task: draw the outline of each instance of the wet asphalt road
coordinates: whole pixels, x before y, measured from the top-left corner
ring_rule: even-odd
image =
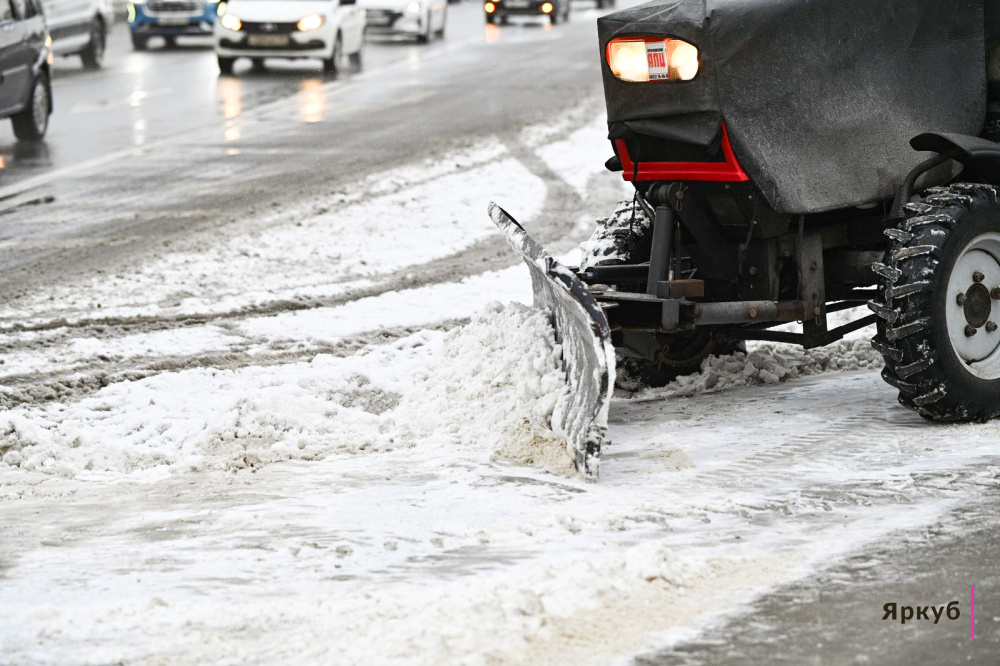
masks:
[[[132,53],[123,23],[114,28],[104,71],[84,72],[76,59],[59,60],[54,80],[55,111],[46,143],[37,147],[16,146],[7,122],[0,131],[0,294],[16,295],[81,274],[91,274],[194,229],[259,214],[261,207],[288,205],[301,199],[330,193],[366,174],[427,157],[439,157],[484,135],[513,136],[528,124],[546,120],[584,103],[600,112],[599,64],[594,5],[576,3],[571,22],[553,28],[539,19],[501,28],[485,25],[479,3],[450,4],[446,38],[427,45],[382,37],[367,44],[363,72],[322,77],[318,61],[273,62],[265,73],[252,73],[247,62],[238,63],[235,77],[220,77],[212,50],[194,40],[176,49]]]
[[[296,98],[301,123],[321,122],[325,115],[360,111],[340,96],[335,101],[319,92],[336,77],[323,74],[318,61],[269,60],[265,72],[253,72],[245,59],[237,67],[236,76],[220,76],[210,37],[181,38],[177,48],[168,48],[157,38],[146,53],[133,51],[126,23],[117,22],[110,35],[104,69],[95,72],[85,71],[77,56],[56,58],[53,81],[55,110],[45,143],[40,146],[17,146],[9,122],[0,121],[0,154],[4,167],[1,188],[33,175],[63,168],[215,124],[219,138],[235,143],[240,116],[265,104],[289,97]],[[364,71],[373,75],[395,68],[415,73],[415,77],[401,87],[407,91],[430,70],[441,73],[446,80],[484,50],[502,50],[505,43],[585,42],[589,32],[595,46],[588,59],[592,68],[596,62],[595,11],[584,11],[591,4],[582,2],[578,5],[579,24],[553,29],[541,22],[499,30],[484,24],[479,3],[468,2],[449,5],[446,38],[424,46],[404,37],[371,37],[365,49]],[[506,58],[488,57],[489,69],[472,89],[499,93],[518,84],[519,72]],[[374,76],[369,88],[382,88],[387,97],[396,97],[400,82]],[[426,133],[429,112],[412,114]],[[397,131],[418,131],[404,122]],[[507,111],[520,117],[520,110],[511,104]],[[559,56],[552,62],[563,64],[569,59]],[[563,74],[548,79],[556,84]],[[352,81],[348,73],[340,81]]]
[[[1000,567],[996,566],[1000,546],[1000,497],[993,493],[979,506],[966,506],[917,534],[902,535],[890,542],[874,544],[836,566],[765,595],[744,612],[707,630],[696,640],[680,644],[667,651],[638,657],[632,666],[736,666],[747,664],[842,666],[974,664],[988,666],[1000,663]],[[901,607],[943,606],[956,600],[961,614],[955,621],[930,619],[901,623]],[[896,603],[899,609],[896,621],[884,620],[884,604]],[[975,615],[971,612],[975,587]]]

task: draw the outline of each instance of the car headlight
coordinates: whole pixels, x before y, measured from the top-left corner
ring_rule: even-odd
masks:
[[[324,23],[324,17],[319,14],[312,14],[301,19],[297,24],[297,29],[302,32],[307,32],[315,30],[321,27]]]
[[[230,13],[225,13],[221,19],[221,25],[225,28],[232,31],[240,31],[242,27],[242,22],[238,17]]]
[[[699,69],[699,51],[695,46],[682,40],[657,38],[618,38],[608,44],[606,57],[611,70],[618,79],[631,82],[640,82],[664,80],[675,81],[689,81],[697,76]]]
[[[419,13],[421,10],[421,5],[418,1],[414,1],[409,3],[406,7],[406,11],[413,13]]]

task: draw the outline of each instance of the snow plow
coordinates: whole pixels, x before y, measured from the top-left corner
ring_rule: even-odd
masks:
[[[583,473],[597,475],[616,360],[651,385],[697,370],[705,357],[754,340],[820,347],[876,323],[872,344],[886,360],[882,378],[897,390],[902,405],[934,421],[984,421],[1000,416],[1000,299],[1000,85],[1000,0],[884,0],[656,0],[597,20],[612,156],[606,164],[634,186],[635,196],[598,224],[579,267],[566,268],[547,255],[507,213],[491,204],[491,216],[530,267],[536,304],[551,311],[574,404],[558,419]],[[832,327],[829,315],[866,305],[871,313]]]

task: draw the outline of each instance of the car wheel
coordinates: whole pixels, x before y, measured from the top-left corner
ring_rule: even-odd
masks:
[[[226,75],[230,75],[233,73],[235,58],[218,56],[218,66],[221,74]]]
[[[366,32],[362,36],[361,44],[356,52],[349,54],[348,58],[351,69],[355,72],[361,71],[363,64],[363,52],[367,37]]]
[[[134,50],[139,51],[146,51],[148,44],[148,38],[145,36],[139,35],[132,33],[131,37]]]
[[[332,74],[336,74],[341,64],[343,47],[342,46],[342,39],[340,33],[338,32],[335,39],[333,50],[330,58],[323,60],[323,68],[325,72]]]
[[[430,12],[428,12],[425,32],[422,34],[417,36],[416,39],[418,43],[425,44],[429,42],[432,36],[431,21],[431,16]]]
[[[175,48],[177,44],[176,38],[172,37],[164,37],[164,44],[165,48]]]
[[[551,25],[556,25],[559,21],[557,12],[553,11],[549,16]]]
[[[485,20],[487,24],[491,25],[495,24],[495,16],[492,14],[485,14]]]
[[[252,58],[251,61],[253,70],[259,72],[263,71],[265,69],[264,62],[264,58]]]
[[[49,82],[46,74],[43,70],[34,80],[28,104],[23,110],[11,117],[15,136],[21,141],[38,141],[43,138],[47,130],[51,108]]]
[[[102,22],[98,20],[94,20],[91,25],[90,32],[90,40],[85,48],[80,54],[85,69],[90,70],[95,70],[101,68],[105,52],[106,38]]]
[[[447,19],[447,9],[445,8],[442,12],[441,26],[435,33],[436,37],[443,39],[445,35],[445,31]]]

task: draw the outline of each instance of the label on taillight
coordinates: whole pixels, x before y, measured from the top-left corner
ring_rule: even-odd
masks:
[[[646,47],[649,81],[669,79],[669,69],[667,60],[666,45],[664,41],[658,42],[646,42]]]

